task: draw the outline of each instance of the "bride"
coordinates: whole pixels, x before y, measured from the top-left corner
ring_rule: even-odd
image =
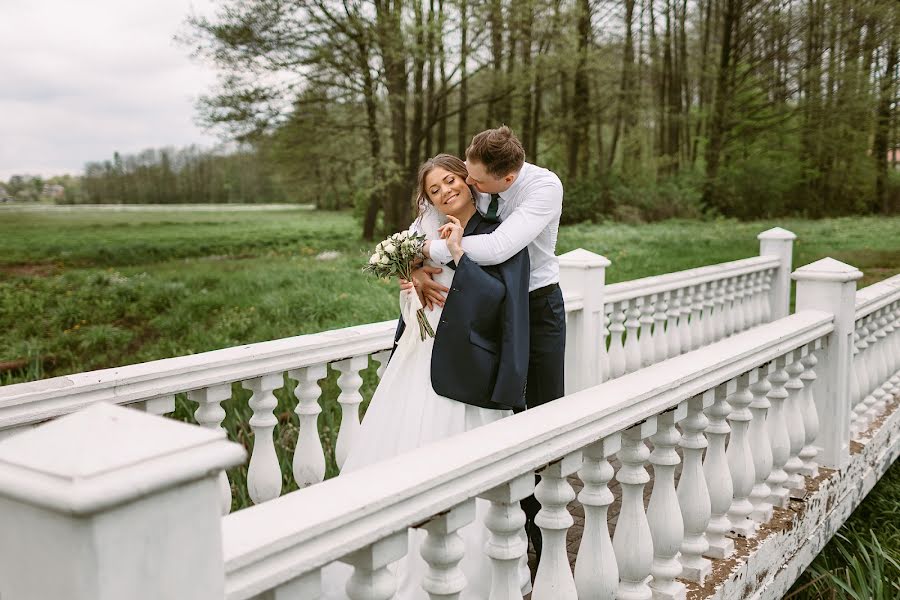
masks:
[[[345,473],[512,415],[512,408],[524,409],[524,389],[528,358],[528,297],[529,263],[527,250],[523,250],[504,263],[484,268],[469,260],[460,247],[462,236],[492,232],[499,223],[481,216],[475,209],[475,192],[465,183],[467,172],[464,162],[452,155],[441,154],[425,162],[419,169],[415,198],[420,213],[412,228],[430,239],[445,238],[454,260],[433,277],[449,289],[445,305],[425,312],[436,336],[420,340],[411,289],[400,291],[401,315],[394,353],[373,396],[359,432],[341,471]],[[468,580],[461,599],[480,600],[489,597],[492,565],[483,550],[489,534],[483,522],[489,504],[476,499],[476,520],[459,531],[467,549],[460,565]],[[418,551],[425,532],[410,528],[408,554],[393,566],[400,600],[428,599],[420,584],[428,568]],[[352,567],[336,562],[323,569],[323,597],[329,599],[346,598],[345,585]],[[523,557],[520,567],[523,595],[531,590],[530,573]]]

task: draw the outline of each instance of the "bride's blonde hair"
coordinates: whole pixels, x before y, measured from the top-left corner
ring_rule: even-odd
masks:
[[[441,153],[432,158],[426,160],[420,167],[418,172],[416,189],[413,195],[413,202],[420,216],[428,206],[432,204],[427,192],[425,180],[429,173],[436,168],[442,168],[455,175],[465,181],[468,176],[466,165],[462,160],[452,154]],[[470,191],[473,203],[476,197],[475,191],[471,186],[467,186]]]

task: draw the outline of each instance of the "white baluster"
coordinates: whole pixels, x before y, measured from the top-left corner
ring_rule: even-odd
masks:
[[[584,485],[577,498],[584,508],[584,527],[575,564],[574,575],[578,598],[582,600],[614,600],[618,585],[618,568],[614,551],[607,524],[607,513],[609,505],[615,500],[607,485],[615,473],[607,458],[621,449],[621,435],[616,433],[586,447],[584,451],[584,461],[578,473]]]
[[[755,370],[738,378],[736,392],[727,398],[732,409],[727,418],[731,431],[726,452],[726,456],[733,485],[733,497],[727,515],[731,524],[730,533],[744,537],[751,537],[756,532],[756,524],[749,518],[753,511],[753,505],[750,500],[755,478],[755,468],[748,433],[752,415],[748,407],[754,399],[749,386],[756,383],[758,374]]]
[[[403,557],[407,553],[408,537],[408,531],[404,529],[340,559],[343,562],[354,566],[354,571],[346,585],[346,592],[350,600],[389,600],[393,599],[397,590],[397,582],[395,576],[387,566]]]
[[[790,444],[789,457],[785,464],[784,469],[788,476],[785,485],[789,490],[791,496],[798,499],[806,497],[805,479],[800,472],[803,466],[803,462],[799,455],[805,442],[805,435],[803,419],[803,409],[801,405],[801,398],[803,383],[799,376],[804,370],[801,360],[805,347],[794,353],[794,362],[788,365],[786,369],[790,379],[784,385],[790,395],[785,404],[785,416],[787,424]]]
[[[711,514],[709,494],[705,476],[702,469],[702,454],[708,443],[704,435],[708,422],[703,410],[713,402],[713,394],[709,393],[689,400],[687,418],[680,422],[683,434],[679,444],[683,452],[683,466],[677,489],[677,495],[682,513],[684,529],[684,537],[681,548],[682,578],[702,584],[711,571],[711,562],[704,557],[709,547],[705,534]]]
[[[878,339],[876,334],[879,327],[877,321],[877,315],[874,313],[867,318],[868,327],[866,339],[867,349],[863,363],[868,384],[865,388],[867,392],[863,401],[865,406],[863,416],[865,426],[863,430],[867,429],[874,422],[877,417],[876,405],[878,404],[878,398],[877,391],[880,386],[878,370]]]
[[[379,381],[380,381],[387,367],[391,354],[391,350],[385,350],[374,354],[373,353],[372,357],[379,365],[376,372],[377,377]]]
[[[679,332],[681,351],[683,353],[689,352],[694,348],[693,344],[691,327],[689,320],[692,310],[693,299],[692,290],[689,286],[678,291],[680,298],[680,305]]]
[[[746,324],[748,329],[754,327],[760,323],[760,303],[762,287],[761,277],[763,273],[756,272],[748,275],[747,286],[747,298],[746,303],[748,308],[747,313],[747,322]]]
[[[475,499],[470,499],[439,515],[434,517],[422,526],[428,533],[420,548],[420,553],[429,567],[422,581],[422,587],[432,600],[458,600],[467,583],[465,575],[459,565],[465,553],[465,544],[457,531],[475,520]]]
[[[851,407],[850,418],[851,423],[850,428],[850,433],[851,439],[855,439],[859,431],[860,420],[864,405],[861,405],[862,396],[861,383],[859,380],[859,373],[861,368],[860,345],[859,323],[857,322],[854,327],[852,347],[852,362],[850,372],[850,403]]]
[[[317,600],[322,592],[321,583],[321,569],[315,569],[314,571],[308,572],[261,594],[255,596],[253,600]]]
[[[691,306],[690,329],[692,344],[692,349],[697,349],[703,347],[707,343],[704,338],[704,326],[702,322],[703,300],[703,291],[700,285],[692,287],[693,291]]]
[[[318,402],[321,392],[318,381],[327,377],[327,366],[322,364],[289,371],[289,377],[299,382],[294,391],[299,402],[294,411],[299,416],[299,428],[297,442],[292,463],[292,471],[297,485],[301,488],[323,481],[326,469],[326,462],[318,429],[318,415],[322,412]]]
[[[535,524],[541,529],[543,546],[541,558],[535,578],[532,596],[532,600],[544,600],[567,599],[577,600],[578,596],[573,575],[568,560],[566,538],[567,531],[575,522],[566,507],[575,498],[575,494],[566,477],[576,472],[582,463],[581,451],[570,454],[551,464],[539,472],[541,479],[535,490],[535,496],[541,504],[541,508],[535,518]]]
[[[702,320],[703,332],[703,342],[705,346],[716,342],[715,313],[714,315],[715,303],[715,286],[714,282],[708,282],[703,285],[703,316]]]
[[[674,357],[682,354],[681,339],[678,322],[681,313],[680,306],[680,298],[677,294],[677,291],[671,291],[668,302],[666,331],[668,350],[668,357]]]
[[[876,402],[870,408],[872,420],[876,419],[879,415],[883,413],[888,403],[888,395],[884,388],[884,385],[892,374],[889,369],[888,361],[886,353],[887,348],[888,308],[880,309],[877,320],[878,328],[875,333],[876,341],[875,345],[877,360],[877,377],[875,378],[876,386],[872,394]]]
[[[775,271],[770,269],[765,272],[763,276],[761,300],[761,323],[769,323],[771,320],[773,295],[772,288],[772,281]]]
[[[368,366],[368,357],[363,355],[336,362],[331,365],[341,373],[337,382],[341,391],[337,399],[341,406],[342,414],[341,424],[335,450],[335,456],[338,468],[342,467],[350,450],[354,444],[360,427],[359,406],[363,399],[359,391],[363,381],[359,373]]]
[[[757,381],[749,387],[754,399],[749,407],[752,417],[748,431],[754,466],[754,484],[750,496],[753,507],[751,518],[758,523],[764,523],[769,521],[773,514],[773,507],[768,501],[771,491],[766,481],[771,472],[773,462],[771,442],[769,438],[766,419],[770,404],[767,395],[772,387],[767,378],[774,370],[774,365],[770,364],[757,370]]]
[[[485,519],[485,524],[491,534],[485,548],[485,552],[492,562],[492,578],[490,600],[521,600],[522,594],[518,570],[520,561],[526,553],[527,543],[524,534],[525,515],[518,502],[532,493],[534,489],[534,474],[529,472],[486,492],[480,496],[490,501],[491,505]]]
[[[640,345],[641,367],[645,367],[653,364],[659,360],[655,358],[655,350],[652,335],[654,307],[650,297],[638,298],[641,313],[640,322]]]
[[[727,515],[733,496],[733,485],[726,454],[726,438],[730,431],[726,418],[732,409],[726,399],[736,391],[737,380],[732,380],[715,388],[714,403],[705,411],[709,421],[706,432],[709,443],[703,466],[710,497],[711,516],[706,534],[709,545],[706,556],[719,559],[726,558],[734,552],[734,542],[725,535],[730,532],[731,524]]]
[[[723,282],[725,288],[724,303],[725,330],[724,334],[727,338],[735,333],[735,317],[736,313],[735,300],[735,278],[729,278]]]
[[[800,374],[800,378],[804,385],[801,398],[801,403],[803,407],[803,418],[805,438],[803,447],[799,455],[803,463],[800,473],[805,476],[814,477],[818,476],[818,467],[815,459],[818,453],[817,449],[814,445],[818,436],[819,426],[818,414],[814,394],[819,392],[813,390],[817,376],[814,369],[818,362],[813,350],[816,348],[811,348],[809,354],[802,359],[804,371]]]
[[[273,412],[277,405],[277,400],[273,394],[274,390],[283,386],[283,375],[279,374],[270,374],[244,381],[243,388],[253,391],[249,403],[253,413],[249,421],[254,437],[253,447],[247,475],[247,488],[252,501],[257,504],[276,498],[281,494],[282,477],[273,441],[273,433],[278,421]]]
[[[622,490],[622,502],[613,541],[620,578],[617,600],[650,600],[652,593],[647,583],[653,559],[653,547],[651,534],[644,508],[643,497],[643,489],[650,478],[644,466],[649,456],[649,451],[642,439],[656,432],[656,417],[652,417],[643,423],[624,431],[622,438],[622,448],[618,454],[621,466],[616,476]]]
[[[654,305],[656,310],[653,316],[654,320],[653,341],[654,339],[654,356],[657,362],[660,362],[667,359],[669,354],[666,331],[666,324],[668,305],[666,298],[668,293],[663,294],[654,295]]]
[[[786,361],[793,362],[792,354],[776,359],[776,370],[770,374],[768,379],[772,386],[767,396],[770,403],[770,407],[767,419],[767,425],[769,437],[772,447],[773,462],[771,471],[767,481],[770,491],[769,502],[775,507],[787,508],[789,502],[788,491],[784,485],[788,477],[783,467],[788,460],[790,449],[790,440],[784,414],[784,401],[788,397],[788,393],[784,386],[789,377],[784,368]]]
[[[654,600],[682,600],[687,596],[684,584],[675,580],[682,572],[682,565],[677,559],[684,537],[684,528],[683,519],[674,483],[674,469],[681,462],[675,448],[681,437],[674,424],[687,416],[687,403],[682,403],[677,408],[657,416],[658,430],[650,439],[655,446],[649,458],[654,470],[654,480],[652,493],[647,507],[647,518],[652,538],[654,555],[651,567],[652,578],[650,584]]]
[[[599,352],[600,370],[601,374],[600,383],[609,381],[611,377],[610,368],[610,361],[607,346],[607,342],[609,335],[610,316],[604,312],[599,315],[601,323],[600,345]]]
[[[623,336],[625,329],[624,322],[626,317],[625,310],[627,307],[627,302],[623,302],[614,305],[609,328],[610,334],[609,358],[610,364],[611,377],[616,378],[625,374],[626,370],[626,362],[623,341]]]
[[[627,318],[624,324],[626,330],[625,349],[626,373],[630,373],[637,370],[641,367],[641,351],[638,336],[640,324],[639,318],[641,313],[636,300],[632,300],[626,313]]]
[[[722,339],[726,336],[727,322],[726,289],[727,283],[725,279],[710,283],[716,285],[714,301],[715,305],[715,309],[714,313],[715,317],[715,340],[718,341]]]
[[[735,313],[734,322],[735,333],[743,332],[746,328],[746,309],[745,300],[746,294],[745,290],[746,280],[746,275],[735,277],[735,298],[733,308]]]
[[[222,424],[227,414],[220,403],[231,398],[231,384],[221,384],[202,389],[189,391],[187,395],[191,401],[199,404],[193,415],[199,425],[212,429],[226,431]],[[226,515],[230,512],[232,500],[231,487],[226,472],[222,471],[219,475],[218,480],[222,514]]]

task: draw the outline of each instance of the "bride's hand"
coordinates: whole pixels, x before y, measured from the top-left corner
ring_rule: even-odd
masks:
[[[462,249],[461,245],[463,233],[463,229],[459,220],[455,217],[448,215],[448,222],[439,228],[438,231],[441,237],[446,240],[448,249],[451,253],[455,261],[458,262],[462,255]]]

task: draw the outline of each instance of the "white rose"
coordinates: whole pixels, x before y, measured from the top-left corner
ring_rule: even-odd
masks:
[[[377,246],[376,247],[376,251],[380,251],[383,249],[384,243],[385,242],[379,242]]]
[[[390,261],[389,257],[385,255],[381,257],[380,262],[382,264],[388,264]]]
[[[409,232],[407,231],[403,231],[399,233],[401,239],[405,240],[409,236]]]
[[[396,248],[394,244],[392,243],[388,243],[384,250],[387,254],[392,254],[395,252]]]
[[[368,263],[373,265],[378,263],[379,261],[379,255],[376,253],[371,256]]]

